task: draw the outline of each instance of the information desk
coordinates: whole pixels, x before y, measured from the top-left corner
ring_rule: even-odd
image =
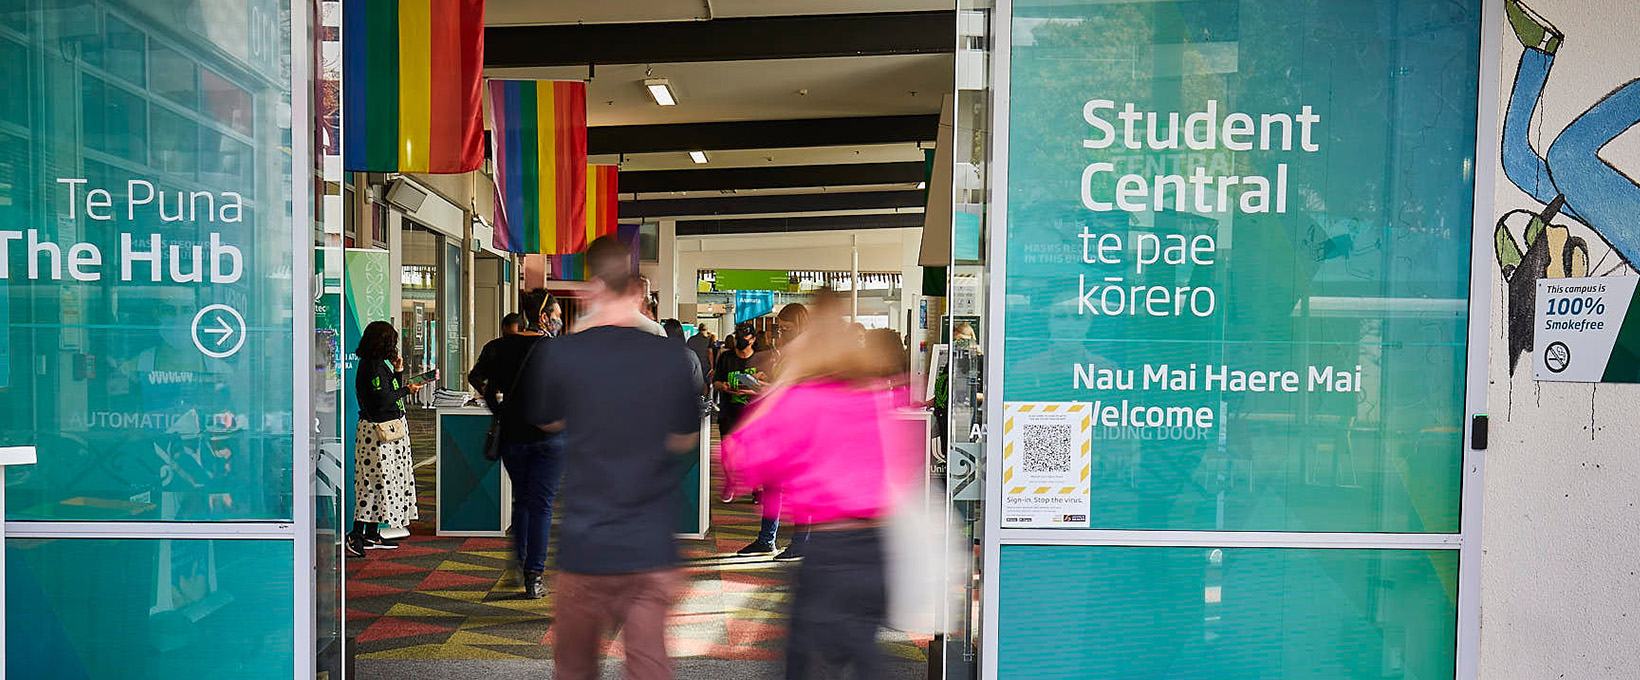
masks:
[[[485,460],[482,447],[490,422],[489,410],[479,407],[437,408],[436,429],[436,534],[442,536],[505,536],[511,523],[511,484],[500,463]],[[704,538],[710,527],[710,438],[711,422],[703,417],[701,441],[696,459],[684,472],[680,481],[677,533],[683,538]]]
[[[491,418],[489,411],[482,407],[437,408],[436,429],[436,534],[443,536],[505,536],[511,522],[511,484],[500,462],[485,460],[483,449]]]

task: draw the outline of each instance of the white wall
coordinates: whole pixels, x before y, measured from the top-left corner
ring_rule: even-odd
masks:
[[[1510,376],[1506,287],[1496,262],[1477,262],[1493,272],[1489,409],[1494,421],[1491,451],[1487,454],[1483,557],[1481,675],[1485,680],[1599,680],[1640,677],[1640,452],[1640,386],[1607,384],[1596,386],[1532,381],[1529,353]],[[1567,35],[1557,54],[1530,137],[1541,154],[1566,124],[1617,87],[1640,76],[1640,50],[1635,50],[1634,35],[1640,32],[1640,13],[1632,0],[1524,0]],[[1630,177],[1640,177],[1640,129],[1631,128],[1600,155]],[[1512,185],[1499,169],[1494,220],[1515,209],[1540,211],[1543,206]],[[1500,122],[1523,48],[1506,24],[1502,44]],[[1591,260],[1601,260],[1600,239],[1567,219],[1556,220],[1591,239]],[[1632,268],[1621,267],[1613,274],[1632,275]]]

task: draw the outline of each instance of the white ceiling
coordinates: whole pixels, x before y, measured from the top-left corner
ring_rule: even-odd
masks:
[[[593,127],[939,114],[944,95],[954,89],[954,62],[951,54],[906,55],[597,66],[588,85],[588,124]],[[955,10],[955,0],[486,0],[486,24],[493,26],[696,21],[742,17]],[[619,164],[626,171],[798,166],[924,161],[923,144],[902,144],[709,151],[709,164],[697,165],[683,152],[591,157],[592,163]],[[585,80],[590,75],[586,66],[486,69],[486,75],[495,78]],[[740,192],[736,195],[775,195],[913,189],[913,185],[821,187]],[[664,108],[654,103],[642,84],[646,77],[668,78],[680,104]],[[734,217],[809,216],[915,211],[919,208],[808,213],[780,213]],[[645,195],[640,198],[701,198],[724,195],[720,192],[678,192]]]
[[[892,184],[764,189],[739,189],[731,191],[716,190],[702,191],[681,191],[633,193],[624,191],[620,195],[623,200],[633,200],[705,198],[719,198],[729,195],[740,197],[753,196],[779,196],[802,195],[821,193],[835,194],[915,190],[919,183]]]
[[[486,25],[517,25],[683,21],[756,16],[781,16],[956,9],[953,0],[788,0],[488,0],[486,4]]]
[[[903,143],[844,147],[822,147],[717,151],[708,152],[708,165],[697,165],[683,152],[627,155],[623,158],[611,155],[589,157],[589,162],[596,164],[620,164],[623,170],[633,171],[650,170],[679,170],[713,168],[758,167],[924,161],[926,156],[917,143]]]
[[[588,124],[595,126],[894,115],[939,114],[942,95],[952,89],[954,74],[953,56],[937,54],[664,64],[597,66],[588,88]],[[586,66],[567,67],[488,69],[485,74],[495,78],[580,80],[589,74]],[[643,85],[647,73],[669,80],[680,104],[663,108],[654,102]]]

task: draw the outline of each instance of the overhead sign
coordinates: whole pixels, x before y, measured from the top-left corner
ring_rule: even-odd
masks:
[[[1546,279],[1538,281],[1534,319],[1536,355],[1533,376],[1539,381],[1640,383],[1640,309],[1636,308],[1635,291],[1640,278],[1629,277]]]
[[[786,292],[790,290],[790,272],[773,270],[717,270],[715,282],[717,291],[769,291]]]

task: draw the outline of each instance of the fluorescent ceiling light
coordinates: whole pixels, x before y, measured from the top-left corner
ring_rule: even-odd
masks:
[[[663,78],[652,78],[644,80],[644,85],[656,103],[661,106],[673,106],[678,104],[677,99],[667,79]]]
[[[702,151],[690,151],[689,155],[692,161],[697,164],[706,164],[708,161],[706,154]]]

